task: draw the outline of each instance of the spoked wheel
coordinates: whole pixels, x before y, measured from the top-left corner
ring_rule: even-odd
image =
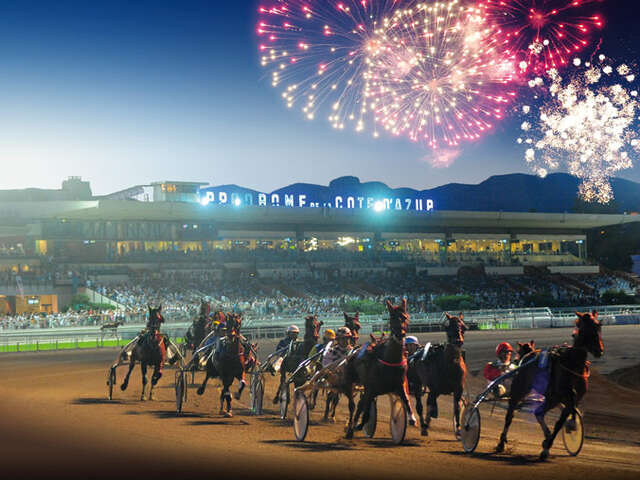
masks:
[[[407,413],[404,404],[401,399],[395,396],[391,396],[390,399],[391,404],[390,421],[390,428],[393,444],[398,445],[402,443],[405,437],[407,425]]]
[[[115,367],[111,367],[108,374],[107,384],[108,386],[108,399],[111,400],[113,399],[113,392],[114,386],[116,382],[116,371]]]
[[[464,412],[468,405],[468,400],[462,395],[460,402],[460,417],[459,415],[460,423],[460,429],[458,429],[456,425],[455,412],[452,415],[452,421],[453,431],[455,436],[457,440],[461,440],[461,429],[463,424],[462,420],[464,417]]]
[[[294,399],[294,413],[293,424],[296,440],[300,441],[304,441],[305,438],[308,431],[309,421],[309,407],[307,398],[305,394],[301,392],[296,392]]]
[[[179,416],[182,412],[183,404],[185,403],[187,394],[186,376],[185,372],[181,371],[176,373],[175,387],[176,399],[176,411]]]
[[[253,374],[250,392],[251,400],[251,410],[254,415],[259,415],[263,414],[262,409],[264,393],[264,379],[261,374]]]
[[[461,415],[461,424],[460,437],[463,448],[466,453],[470,453],[475,450],[479,442],[481,426],[480,413],[478,407],[466,407]]]
[[[290,384],[286,384],[281,388],[280,395],[280,418],[284,420],[287,416],[287,414],[290,398]]]
[[[562,428],[562,436],[564,445],[570,456],[577,456],[580,452],[582,448],[584,440],[583,418],[581,414],[576,408],[575,421],[571,421],[571,416],[566,420]]]
[[[371,404],[369,412],[369,418],[367,422],[364,426],[364,433],[367,438],[372,438],[374,437],[377,425],[377,399],[374,398]]]

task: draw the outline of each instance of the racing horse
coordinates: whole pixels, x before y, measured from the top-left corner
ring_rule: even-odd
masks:
[[[354,417],[352,400],[349,405],[350,414],[347,429],[346,438],[352,438],[355,430],[362,430],[369,419],[371,405],[376,396],[393,393],[397,395],[402,401],[407,412],[410,412],[410,424],[415,425],[415,420],[409,400],[406,378],[407,368],[407,361],[404,354],[404,340],[409,322],[406,297],[399,306],[394,306],[387,299],[386,303],[390,316],[390,336],[371,348],[365,348],[361,353],[350,358],[346,369],[351,384],[358,383],[364,385],[364,393],[358,404]],[[362,420],[357,423],[362,414]]]
[[[416,407],[420,420],[422,436],[427,436],[431,418],[438,418],[438,411],[437,400],[438,396],[452,394],[453,398],[455,424],[456,432],[460,431],[460,406],[466,380],[467,370],[460,345],[448,342],[444,345],[427,345],[413,355],[409,363],[409,370],[408,374],[416,401]],[[427,411],[426,420],[424,419],[422,401],[423,387],[427,387],[429,391],[427,399]],[[447,319],[457,321],[458,318],[445,313]]]
[[[185,335],[186,345],[187,349],[194,351],[210,331],[212,322],[210,321],[209,316],[211,308],[209,303],[202,299],[198,318],[195,319]]]
[[[213,355],[209,356],[206,366],[206,376],[202,384],[197,391],[198,395],[204,394],[209,378],[219,377],[223,386],[220,397],[220,414],[226,417],[232,417],[232,397],[230,391],[230,387],[236,378],[240,383],[238,391],[235,395],[236,400],[240,398],[246,384],[244,378],[246,370],[250,370],[255,366],[257,359],[257,344],[245,343],[240,331],[241,323],[241,316],[237,314],[226,314],[227,335],[219,341],[219,346]]]
[[[297,368],[308,356],[313,347],[318,343],[320,328],[324,323],[318,320],[317,315],[310,315],[305,318],[305,334],[302,342],[292,343],[289,352],[284,355],[280,370],[280,382],[274,398],[273,403],[276,404],[280,401],[280,394],[286,383],[286,374],[294,372]],[[302,385],[306,380],[306,378],[293,378],[295,387]],[[301,371],[298,375],[301,377],[305,374]]]
[[[350,330],[352,335],[350,339],[350,344],[354,347],[358,344],[359,336],[359,330],[361,329],[361,325],[359,321],[359,312],[356,312],[353,317],[349,316],[346,312],[343,312],[345,320],[345,326]]]
[[[534,412],[537,420],[541,427],[545,437],[540,458],[544,460],[548,457],[555,438],[571,414],[571,422],[575,424],[576,407],[587,391],[589,372],[588,352],[597,358],[603,356],[604,350],[601,334],[601,326],[597,319],[597,311],[590,313],[575,312],[577,317],[573,334],[573,346],[565,345],[541,352],[534,352],[535,360],[521,365],[515,372],[511,387],[510,398],[503,431],[496,449],[497,453],[503,452],[507,441],[507,433],[516,409],[533,388],[544,395],[545,400]],[[544,421],[545,414],[560,403],[563,407],[552,433]]]
[[[121,386],[122,391],[126,390],[129,382],[130,376],[135,366],[136,361],[140,362],[142,377],[142,391],[140,400],[144,402],[147,383],[147,366],[153,366],[154,370],[151,379],[151,386],[149,392],[149,400],[153,400],[153,389],[162,375],[163,358],[165,351],[171,364],[176,361],[178,352],[174,352],[174,345],[169,343],[165,335],[159,335],[154,328],[150,328],[139,336],[133,347],[129,361],[129,369]],[[162,307],[152,308],[149,304],[149,321],[148,325],[155,325],[159,326],[164,320],[161,313]],[[123,351],[122,355],[126,357],[127,353]]]

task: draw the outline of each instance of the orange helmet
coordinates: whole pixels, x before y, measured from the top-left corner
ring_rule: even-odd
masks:
[[[513,352],[513,348],[510,344],[506,342],[502,342],[497,346],[496,351],[496,356],[500,356],[503,352]]]

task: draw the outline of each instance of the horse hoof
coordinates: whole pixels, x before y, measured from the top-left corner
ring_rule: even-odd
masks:
[[[549,456],[549,451],[545,449],[545,450],[542,451],[540,455],[540,460],[547,460]]]
[[[273,400],[273,403],[274,405],[278,403],[279,401],[279,397],[275,397]]]
[[[495,453],[502,453],[504,451],[504,447],[505,448],[503,443],[501,443],[497,445],[495,449]]]
[[[151,401],[155,400],[155,396],[151,395],[150,394],[148,400]]]
[[[353,431],[347,431],[346,435],[345,436],[346,439],[353,439],[353,435],[354,435]]]
[[[424,428],[421,431],[421,436],[426,436],[424,437],[428,436],[428,429]]]
[[[230,411],[226,412],[224,412],[224,417],[227,418],[232,418],[233,416],[232,412]]]
[[[198,388],[197,393],[199,395],[203,395],[205,390],[202,386]]]
[[[125,391],[127,387],[127,384],[122,384],[120,387],[122,391]]]
[[[145,399],[144,395],[140,397],[140,401],[143,402],[145,401]]]

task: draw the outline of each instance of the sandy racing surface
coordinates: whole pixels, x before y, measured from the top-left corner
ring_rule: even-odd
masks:
[[[201,398],[191,386],[182,417],[175,416],[174,371],[168,368],[156,391],[157,401],[140,403],[140,374],[137,366],[127,392],[116,391],[112,402],[107,400],[106,378],[108,367],[118,354],[116,349],[8,354],[0,355],[0,454],[2,472],[13,472],[12,478],[32,478],[36,475],[70,478],[131,478],[135,476],[173,478],[225,477],[232,474],[238,478],[491,478],[527,479],[576,478],[638,478],[640,467],[640,384],[638,370],[627,368],[640,364],[640,326],[610,326],[602,328],[606,355],[593,363],[590,389],[581,408],[585,415],[586,439],[579,457],[568,457],[559,435],[548,462],[537,461],[543,434],[533,418],[521,412],[511,427],[506,454],[492,454],[502,427],[505,411],[485,406],[482,411],[482,434],[476,453],[467,456],[452,434],[451,396],[439,397],[440,418],[433,420],[429,437],[421,437],[419,428],[409,426],[404,446],[391,445],[388,421],[388,400],[379,398],[378,428],[374,439],[365,439],[360,431],[350,442],[343,438],[346,402],[341,400],[337,424],[320,424],[320,408],[312,413],[312,423],[305,443],[295,442],[291,421],[280,421],[277,406],[271,404],[277,378],[268,376],[263,417],[250,416],[248,388],[240,401],[234,401],[234,417],[229,420],[218,415],[219,383],[213,380]],[[570,329],[500,332],[469,332],[464,345],[471,374],[466,387],[473,397],[485,387],[481,375],[475,375],[492,356],[497,342],[536,339],[538,346],[547,346],[570,339]],[[273,340],[259,343],[262,358],[275,349]],[[420,340],[442,341],[443,333],[419,335]],[[627,387],[620,386],[607,378],[609,374]],[[118,369],[118,385],[126,371]]]

